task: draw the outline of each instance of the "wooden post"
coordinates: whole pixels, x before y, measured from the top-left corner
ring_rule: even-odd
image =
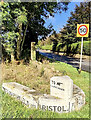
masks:
[[[14,56],[15,55],[11,54],[11,61],[14,61]]]
[[[31,42],[31,60],[36,60],[36,53],[35,42]]]

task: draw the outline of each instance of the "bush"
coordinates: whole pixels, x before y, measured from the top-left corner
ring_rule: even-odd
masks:
[[[67,46],[71,48],[68,49],[70,49],[69,52],[69,54],[74,54],[72,55],[76,54],[80,54],[81,52],[81,42],[76,42],[78,43],[74,43],[70,45]],[[83,54],[86,55],[90,55],[90,47],[91,41],[83,41]],[[58,44],[56,47],[55,52],[61,52],[68,53],[67,47],[65,44],[59,43]],[[40,46],[40,49],[47,50],[52,50],[53,44],[49,45]]]
[[[52,46],[54,45],[44,45],[46,46],[41,46],[42,49],[47,50],[52,50]]]
[[[83,44],[83,54],[86,55],[90,55],[90,47],[91,41],[84,41]],[[79,43],[73,43],[71,46],[71,50],[73,54],[74,52],[80,54],[81,52],[81,42],[77,42]]]

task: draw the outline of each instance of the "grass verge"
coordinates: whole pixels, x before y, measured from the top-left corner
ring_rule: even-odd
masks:
[[[25,106],[19,101],[14,98],[13,98],[1,90],[2,96],[2,118],[89,118],[89,73],[82,71],[80,75],[77,70],[77,69],[72,67],[72,66],[65,63],[60,62],[56,62],[47,64],[43,64],[39,65],[38,63],[34,62],[34,64],[32,63],[26,66],[27,65],[5,65],[2,67],[3,75],[3,82],[6,82],[15,81],[19,83],[23,84],[30,87],[31,88],[35,87],[35,89],[41,91],[39,92],[48,93],[50,92],[49,86],[50,88],[50,77],[51,77],[55,75],[68,75],[73,81],[73,83],[80,87],[85,93],[86,97],[86,104],[80,110],[71,112],[72,113],[64,113],[60,114],[49,111],[44,111],[37,109],[30,109]],[[48,75],[49,77],[47,77]]]

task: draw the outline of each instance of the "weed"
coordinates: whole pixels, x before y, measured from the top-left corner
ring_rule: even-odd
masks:
[[[40,73],[40,77],[42,77],[44,74],[44,68],[42,66]]]

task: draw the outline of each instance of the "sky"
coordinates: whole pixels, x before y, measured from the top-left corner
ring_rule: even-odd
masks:
[[[64,25],[66,25],[68,18],[68,17],[72,16],[70,14],[71,11],[74,11],[76,4],[79,6],[80,4],[80,2],[71,2],[70,4],[69,2],[68,9],[65,13],[63,10],[61,14],[56,13],[58,14],[54,14],[56,15],[54,17],[50,17],[46,20],[45,27],[47,27],[51,22],[53,26],[53,27],[57,33],[62,29]]]

